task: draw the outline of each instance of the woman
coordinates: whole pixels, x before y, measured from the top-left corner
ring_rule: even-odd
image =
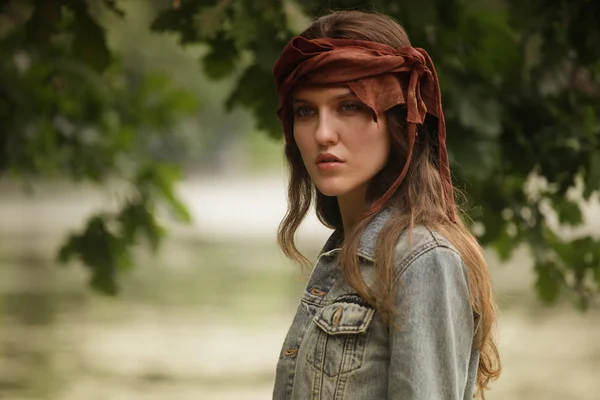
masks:
[[[284,343],[277,368],[273,399],[400,399],[404,400],[471,399],[475,393],[481,396],[488,383],[500,374],[499,357],[491,332],[495,321],[495,309],[487,267],[479,244],[457,215],[445,144],[445,128],[438,82],[432,62],[424,50],[412,48],[402,27],[384,15],[356,12],[336,12],[320,18],[285,47],[273,70],[279,97],[279,114],[286,138],[285,153],[291,173],[288,191],[289,207],[278,233],[279,245],[288,257],[306,263],[294,244],[294,235],[314,200],[319,221],[335,230],[321,252]]]

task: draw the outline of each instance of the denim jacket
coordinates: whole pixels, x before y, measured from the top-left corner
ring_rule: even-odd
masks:
[[[273,400],[369,400],[373,399],[406,400],[464,400],[473,398],[480,352],[473,346],[479,318],[471,307],[465,266],[456,249],[439,233],[424,227],[415,227],[411,235],[404,233],[397,244],[395,277],[398,281],[395,297],[395,321],[398,328],[385,323],[377,311],[368,305],[343,279],[336,260],[339,234],[334,232],[320,254],[283,345],[277,366]],[[361,263],[361,271],[367,284],[376,278],[373,264],[377,235],[390,215],[384,208],[368,226],[359,243],[358,251]]]

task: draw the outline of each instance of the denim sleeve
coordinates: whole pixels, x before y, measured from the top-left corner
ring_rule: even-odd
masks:
[[[457,252],[447,247],[436,247],[415,258],[401,273],[396,290],[396,312],[394,320],[398,328],[390,326],[390,350],[391,354],[388,399],[409,400],[463,400],[467,383],[474,329],[474,317],[470,301],[468,287],[462,260]]]

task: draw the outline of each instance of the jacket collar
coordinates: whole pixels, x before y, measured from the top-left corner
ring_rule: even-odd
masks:
[[[357,253],[360,256],[372,262],[375,262],[375,253],[377,238],[381,230],[390,218],[392,213],[386,208],[379,211],[367,226],[359,241]],[[319,256],[326,255],[332,255],[338,253],[340,250],[343,238],[343,233],[342,229],[336,229],[330,236],[326,242]]]

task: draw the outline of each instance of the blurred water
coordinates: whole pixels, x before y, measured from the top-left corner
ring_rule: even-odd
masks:
[[[95,295],[85,287],[86,271],[76,264],[63,269],[54,263],[54,251],[66,229],[80,225],[81,219],[95,207],[105,203],[102,196],[92,191],[43,190],[44,195],[31,200],[12,192],[0,198],[0,341],[0,398],[13,400],[148,399],[269,399],[277,356],[306,277],[276,250],[273,232],[285,208],[284,190],[279,179],[242,180],[234,190],[214,179],[188,180],[181,189],[197,218],[195,226],[178,228],[159,254],[153,256],[140,249],[137,268],[123,279],[122,294],[115,299]],[[525,251],[518,253],[510,264],[501,266],[490,253],[490,263],[501,307],[499,333],[505,373],[487,397],[491,399],[599,399],[600,311],[581,314],[564,304],[551,309],[540,307],[531,291],[532,279],[530,261]],[[313,257],[327,232],[312,221],[302,234],[304,249]]]

